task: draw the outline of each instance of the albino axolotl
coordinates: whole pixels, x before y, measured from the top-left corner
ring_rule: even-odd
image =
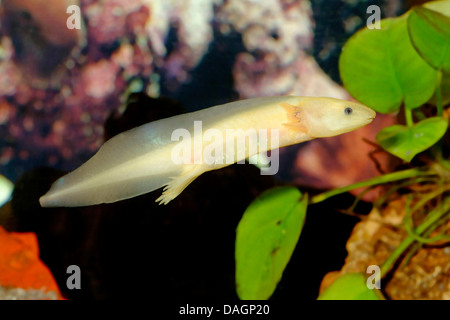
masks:
[[[334,136],[348,132],[369,124],[376,115],[374,111],[359,103],[331,98],[317,97],[279,96],[243,100],[229,103],[148,123],[117,135],[106,142],[93,157],[77,169],[57,180],[46,194],[39,199],[42,207],[64,206],[68,207],[93,205],[103,203],[109,203],[137,196],[164,187],[163,193],[156,201],[166,204],[179,195],[192,181],[205,172],[221,168],[275,148],[291,145],[317,138]],[[246,146],[236,146],[233,139],[226,139],[226,135],[230,130],[234,130],[242,137],[249,129],[258,132],[269,132],[265,140],[258,135],[248,139]],[[202,155],[206,148],[225,151],[212,153],[215,161],[202,161]],[[190,134],[191,139],[174,139],[173,134],[179,128]],[[180,150],[189,151],[182,161],[175,161],[174,157]],[[202,131],[195,130],[193,121],[201,121]],[[216,135],[213,140],[207,129],[213,129]],[[222,134],[225,138],[217,139],[217,133]],[[234,144],[229,149],[227,144]],[[225,158],[233,161],[223,161]],[[268,141],[272,143],[262,143]]]

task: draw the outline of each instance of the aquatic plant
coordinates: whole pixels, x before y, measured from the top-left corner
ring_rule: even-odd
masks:
[[[376,136],[377,144],[384,150],[402,160],[409,168],[380,175],[372,179],[311,196],[293,187],[276,188],[266,191],[247,208],[237,228],[235,256],[236,262],[236,286],[238,296],[242,299],[267,299],[273,294],[292,255],[302,230],[308,207],[334,196],[362,187],[366,188],[346,212],[355,215],[354,208],[366,192],[381,184],[385,189],[384,194],[373,205],[375,210],[382,210],[394,194],[404,199],[404,221],[395,227],[406,232],[406,236],[380,267],[380,277],[384,278],[394,269],[406,265],[413,255],[425,244],[446,244],[450,239],[447,223],[450,217],[450,163],[448,159],[448,147],[442,139],[447,130],[449,114],[443,107],[450,101],[450,1],[435,1],[412,9],[400,17],[381,20],[381,29],[362,29],[350,38],[344,47],[339,62],[340,73],[345,87],[353,97],[380,113],[397,113],[404,115],[405,125],[398,124],[382,129]],[[370,290],[366,284],[366,275],[362,273],[348,273],[341,276],[320,295],[318,299],[383,299],[380,290]]]

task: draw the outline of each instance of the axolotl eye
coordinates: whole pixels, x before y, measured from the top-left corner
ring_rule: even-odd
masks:
[[[344,113],[347,115],[348,115],[352,114],[353,110],[351,109],[353,108],[347,107],[344,109]]]

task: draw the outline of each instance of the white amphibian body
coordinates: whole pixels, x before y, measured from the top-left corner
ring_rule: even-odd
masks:
[[[240,161],[269,150],[303,142],[316,138],[334,136],[354,130],[371,122],[375,116],[375,112],[369,108],[358,103],[331,98],[280,96],[242,100],[152,122],[122,133],[107,141],[92,158],[76,170],[57,180],[46,194],[39,199],[42,207],[64,206],[68,207],[93,205],[103,203],[109,203],[133,197],[164,187],[164,192],[156,201],[166,204],[177,196],[195,179],[204,172],[224,167],[232,163],[220,161],[225,157],[235,159],[231,162]],[[235,143],[229,139],[213,139],[207,136],[208,129],[213,129],[225,136],[230,129],[243,134],[248,130],[268,132],[268,142],[273,141],[270,137],[275,128],[278,135],[276,143],[263,144],[259,136],[250,140],[243,150],[233,145],[230,149],[226,144]],[[211,148],[212,144],[217,148],[219,142],[225,153],[213,163],[198,158],[204,153],[191,147],[198,141],[202,149]],[[173,161],[173,149],[181,147],[194,150],[189,161]],[[184,129],[193,139],[173,140],[173,133],[178,129]],[[201,121],[202,131],[194,130],[194,122]],[[252,144],[257,144],[257,148],[252,148]]]

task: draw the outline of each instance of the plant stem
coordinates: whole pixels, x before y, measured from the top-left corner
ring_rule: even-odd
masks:
[[[408,127],[412,127],[414,125],[413,120],[412,114],[412,110],[405,106],[404,107],[405,113],[405,117],[406,123]]]
[[[310,198],[309,204],[313,204],[318,203],[336,195],[344,193],[354,189],[376,185],[390,182],[405,179],[420,176],[433,175],[437,174],[433,171],[428,169],[415,168],[405,170],[387,174],[380,176],[364,181],[360,182],[340,188],[331,190],[314,196]]]
[[[437,112],[438,116],[442,116],[443,114],[442,96],[441,91],[442,72],[439,68],[437,71],[436,84],[435,92],[436,94],[437,108]]]
[[[450,210],[450,198],[440,206],[431,211],[420,225],[416,229],[416,234],[420,235],[428,229],[433,223],[437,221]],[[381,267],[381,277],[384,277],[388,273],[392,266],[408,247],[415,241],[415,237],[409,234],[402,242],[392,253],[386,260]]]

